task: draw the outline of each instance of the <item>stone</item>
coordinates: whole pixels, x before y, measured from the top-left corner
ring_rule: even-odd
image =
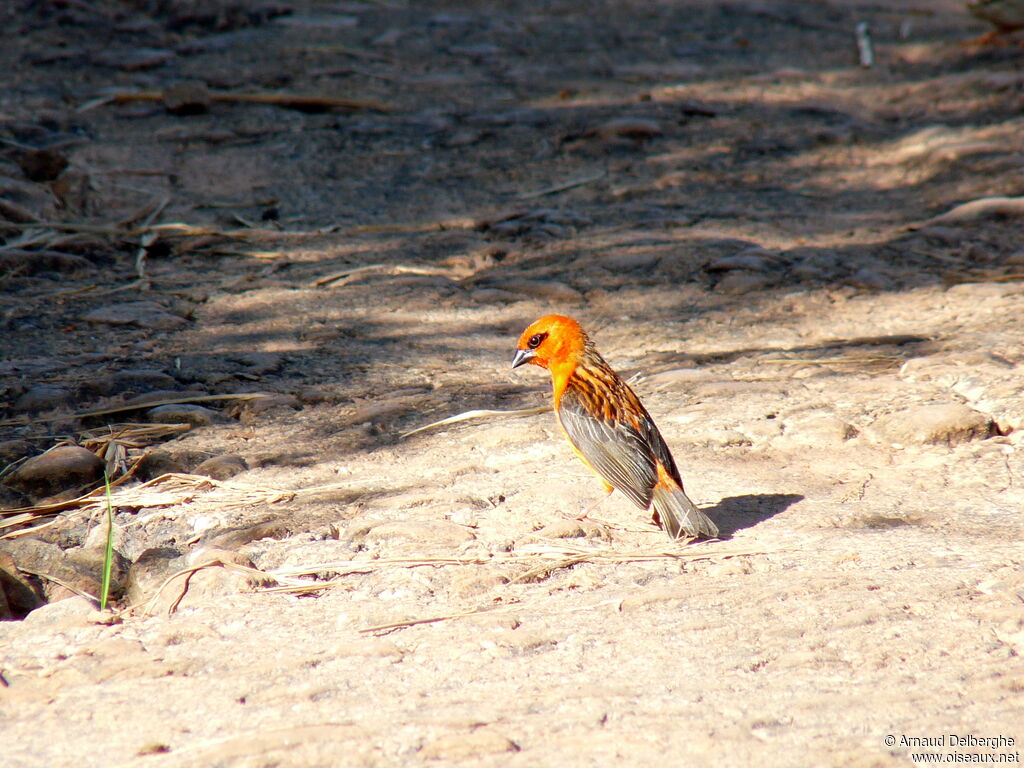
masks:
[[[473,534],[465,528],[456,524],[444,521],[393,521],[371,523],[356,527],[347,537],[352,542],[366,544],[376,544],[397,540],[402,542],[427,543],[439,548],[454,549],[474,539]]]
[[[272,416],[291,416],[295,411],[302,409],[302,404],[295,396],[284,394],[269,394],[241,401],[232,411],[232,415],[236,416],[243,424],[249,424],[261,417],[265,419]]]
[[[98,607],[91,599],[76,595],[67,598],[53,601],[34,610],[25,617],[25,626],[32,626],[37,630],[43,630],[50,635],[88,625],[101,615],[98,611]]]
[[[859,288],[867,290],[876,290],[880,291],[892,289],[894,285],[893,281],[877,272],[867,268],[860,268],[845,280],[846,284]]]
[[[187,467],[182,460],[165,451],[156,450],[147,452],[140,460],[136,468],[136,477],[144,482],[166,474],[180,474],[187,473]]]
[[[85,322],[115,325],[131,325],[142,328],[158,330],[178,330],[187,325],[187,320],[180,316],[170,312],[156,302],[141,301],[108,305],[96,309],[86,314],[82,318]]]
[[[32,444],[27,441],[15,439],[13,440],[0,441],[0,465],[4,466],[23,457],[27,456],[33,452]]]
[[[207,426],[215,424],[230,423],[231,419],[217,411],[194,404],[169,404],[150,409],[146,414],[147,420],[153,423],[188,424],[194,427]]]
[[[84,566],[71,561],[57,545],[27,536],[15,539],[0,541],[0,551],[6,552],[13,560],[18,570],[36,577],[40,580],[43,594],[47,602],[52,602],[81,593],[94,597],[98,596],[100,588],[100,573],[98,569],[89,573]]]
[[[499,754],[519,751],[520,747],[505,736],[489,730],[480,729],[466,733],[453,733],[442,736],[424,745],[420,750],[419,755],[427,759],[452,761],[457,760],[464,760],[485,755]]]
[[[611,535],[607,528],[592,521],[585,519],[581,520],[566,518],[555,521],[534,532],[536,536],[559,539],[574,538],[581,538],[610,540]]]
[[[644,118],[623,117],[610,120],[599,126],[596,130],[597,136],[605,141],[620,138],[627,138],[640,140],[653,138],[663,134],[662,126],[658,121]]]
[[[579,302],[583,300],[583,296],[579,291],[564,283],[556,281],[536,280],[507,280],[495,285],[502,290],[536,299],[542,299],[547,301],[568,302]]]
[[[952,403],[916,407],[881,416],[871,426],[871,430],[877,437],[886,442],[902,444],[930,444],[951,446],[976,439],[983,439],[993,435],[993,424],[990,418],[962,404]]]
[[[64,388],[46,384],[32,386],[14,402],[14,411],[21,413],[36,413],[69,406],[72,400],[71,392]]]
[[[216,480],[226,480],[249,469],[248,465],[244,458],[236,455],[224,455],[208,459],[194,468],[193,474],[206,476]]]
[[[99,457],[82,447],[69,445],[55,447],[41,455],[28,460],[7,477],[5,484],[33,498],[41,498],[68,490],[84,487],[96,482],[103,477],[104,463]]]
[[[129,369],[115,372],[86,381],[80,387],[80,393],[91,396],[110,396],[123,393],[151,392],[156,391],[169,391],[180,397],[186,394],[176,389],[178,382],[171,376],[162,371],[150,369]]]
[[[280,372],[286,361],[285,356],[275,353],[254,352],[232,355],[227,358],[231,362],[237,363],[247,368],[246,373],[256,375]]]
[[[185,558],[175,549],[167,547],[158,547],[144,550],[129,567],[125,579],[125,595],[129,606],[137,606],[154,596],[159,588],[168,577],[184,567]]]
[[[28,150],[17,157],[17,163],[25,175],[31,180],[37,182],[46,182],[56,180],[69,165],[69,160],[61,153],[53,149],[44,148]]]
[[[744,270],[728,271],[723,278],[716,283],[715,290],[726,295],[742,295],[768,287],[771,281],[765,275]]]
[[[8,552],[0,551],[0,620],[21,619],[31,611],[44,604],[42,589],[33,584],[26,576],[19,571],[13,557]]]

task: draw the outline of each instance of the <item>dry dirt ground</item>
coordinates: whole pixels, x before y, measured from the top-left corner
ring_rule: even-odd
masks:
[[[956,2],[439,2],[361,1],[16,0],[0,10],[0,239],[4,480],[0,559],[6,621],[0,624],[0,738],[4,766],[568,766],[651,765],[912,766],[914,738],[944,739],[933,753],[1019,757],[1024,736],[1024,397],[1024,50],[960,45],[987,30]],[[581,319],[611,363],[629,376],[672,447],[691,495],[721,526],[721,541],[673,544],[627,501],[613,496],[582,523],[568,519],[601,491],[560,438],[550,414],[488,417],[402,434],[464,411],[526,409],[546,404],[550,385],[542,371],[509,368],[516,338],[529,321],[555,310]],[[116,561],[113,611],[93,608],[105,533],[105,507],[62,464],[25,481],[26,460],[60,443],[85,445],[125,481],[113,488]],[[859,67],[854,29],[867,22],[875,64]],[[317,105],[311,94],[359,102]]]

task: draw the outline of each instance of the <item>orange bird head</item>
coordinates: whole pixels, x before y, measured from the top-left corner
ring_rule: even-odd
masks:
[[[520,336],[512,365],[513,369],[527,363],[551,370],[553,374],[559,369],[574,368],[584,350],[588,338],[580,325],[574,320],[568,317],[559,315],[547,315],[535,321]]]

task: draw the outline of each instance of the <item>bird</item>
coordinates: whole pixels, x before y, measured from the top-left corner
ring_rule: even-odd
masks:
[[[606,495],[618,490],[644,511],[653,507],[653,518],[673,540],[685,537],[715,538],[719,528],[687,496],[672,454],[650,415],[632,390],[599,353],[588,335],[576,320],[562,315],[547,315],[533,322],[520,336],[512,363],[513,369],[527,363],[547,369],[552,377],[554,410],[560,425],[578,457],[602,480]]]
[[[996,29],[969,42],[968,44],[983,45],[992,43],[1002,36],[1024,28],[1024,0],[969,0],[966,4],[968,11],[976,17],[993,25]]]

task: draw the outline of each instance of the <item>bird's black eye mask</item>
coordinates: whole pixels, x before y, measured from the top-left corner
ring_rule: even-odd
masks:
[[[534,349],[538,348],[543,341],[548,337],[548,332],[541,333],[535,334],[531,336],[527,343],[528,348]]]

